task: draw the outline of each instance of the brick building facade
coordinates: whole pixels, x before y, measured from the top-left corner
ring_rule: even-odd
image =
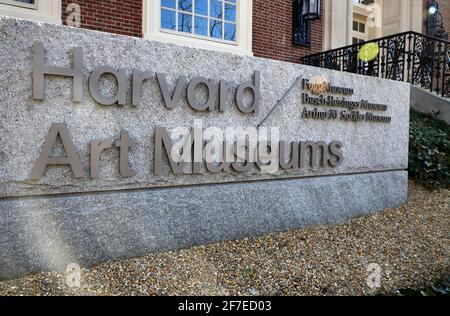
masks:
[[[178,16],[185,13],[178,11],[178,5],[170,9],[170,4],[183,2],[172,0],[28,0],[0,0],[0,14],[59,24],[67,24],[67,18],[71,13],[69,5],[74,4],[79,5],[82,28],[156,40],[169,41],[188,46],[194,42],[203,42],[197,47],[217,49],[233,53],[242,54],[291,62],[298,62],[303,55],[348,45],[352,43],[351,24],[355,18],[352,12],[352,6],[371,3],[379,4],[383,14],[387,13],[386,22],[387,28],[379,31],[374,38],[388,35],[411,29],[420,31],[427,14],[426,8],[427,0],[415,0],[407,3],[398,1],[398,8],[406,10],[401,16],[391,13],[395,11],[390,7],[391,1],[379,0],[368,1],[364,0],[321,0],[320,18],[310,22],[310,40],[308,45],[293,45],[293,0],[279,0],[275,1],[259,0],[234,0],[216,1],[236,8],[233,22],[214,17],[222,25],[235,25],[235,32],[239,32],[232,43],[223,36],[219,40],[204,37],[199,40],[194,31],[181,33],[177,29],[178,18],[173,18],[174,30],[163,30],[159,22],[164,6],[169,6],[166,11]],[[450,32],[450,1],[438,0],[446,32]],[[416,21],[414,27],[408,24],[402,26],[402,21],[409,20]],[[216,0],[196,0],[195,7],[199,3],[212,3]],[[194,13],[194,9],[190,8],[190,14],[195,18],[211,19],[211,17],[197,17]],[[418,10],[409,8],[413,2]],[[192,0],[183,0],[192,5]],[[417,20],[420,13],[422,22]],[[34,10],[29,9],[34,5]],[[194,29],[196,25],[190,25]],[[425,27],[421,30],[425,33]],[[16,3],[21,5],[10,5]]]
[[[252,47],[254,55],[260,57],[298,63],[301,56],[312,52],[320,52],[322,48],[323,20],[322,18],[312,22],[311,37],[311,44],[307,46],[294,45],[292,39],[293,25],[293,11],[292,0],[267,1],[263,0],[253,0],[253,12]],[[124,0],[120,1],[108,0],[62,0],[62,23],[66,24],[67,15],[66,8],[71,3],[79,3],[81,10],[81,27],[94,30],[138,37],[142,37],[142,17],[143,11],[142,0]],[[323,17],[323,5],[320,12]]]
[[[439,10],[442,17],[442,20],[445,31],[446,31],[448,35],[450,31],[450,2],[448,1],[439,1]],[[428,0],[423,0],[424,11],[425,13],[423,14],[426,14],[426,12]],[[425,22],[423,31],[425,32]]]
[[[292,35],[293,29],[293,11],[292,0],[267,1],[265,0],[253,0],[253,52],[255,56],[268,58],[292,62],[298,62],[300,56],[313,52],[318,52],[322,51],[323,24],[323,19],[321,18],[312,22],[311,33],[311,46],[303,46],[293,45]],[[321,6],[321,15],[323,18],[323,6]]]
[[[439,1],[439,10],[442,16],[442,20],[444,24],[444,29],[446,30],[447,34],[450,32],[450,2],[448,1]],[[427,0],[424,0],[424,4],[426,5]]]
[[[69,13],[66,10],[67,6],[71,3],[79,4],[81,9],[81,27],[93,30],[101,31],[130,36],[141,37],[142,35],[142,15],[143,11],[142,0],[123,0],[119,1],[111,0],[62,0],[62,23],[66,24],[67,17]]]
[[[441,4],[441,10],[443,18],[444,26],[444,27],[448,34],[449,32],[450,34],[450,2],[448,1],[443,1]]]

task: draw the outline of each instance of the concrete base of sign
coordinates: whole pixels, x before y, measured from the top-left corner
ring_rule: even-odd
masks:
[[[68,195],[15,198],[0,200],[0,279],[12,278],[44,270],[55,270],[64,271],[69,263],[77,263],[85,267],[105,261],[139,256],[153,252],[180,248],[249,236],[255,236],[274,231],[283,231],[321,224],[334,224],[404,203],[407,197],[407,171],[387,171],[383,172],[296,179],[290,179],[168,188]]]

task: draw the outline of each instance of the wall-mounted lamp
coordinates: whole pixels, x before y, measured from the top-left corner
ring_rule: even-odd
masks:
[[[320,18],[320,0],[304,0],[303,3],[303,7],[304,17],[312,21]]]
[[[435,0],[428,0],[426,8],[427,8],[427,14],[425,22],[426,30],[426,34],[432,36],[447,39],[448,35],[445,31],[442,16],[440,12],[439,3]]]
[[[431,15],[435,15],[439,10],[439,5],[436,1],[432,1],[428,3],[428,14]]]
[[[294,45],[310,46],[311,30],[311,22],[320,18],[320,0],[293,0],[293,41]]]

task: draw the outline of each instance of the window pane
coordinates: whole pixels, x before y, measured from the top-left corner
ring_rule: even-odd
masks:
[[[359,32],[364,33],[365,33],[365,24],[361,23],[359,25]]]
[[[236,42],[237,34],[237,0],[161,0],[161,29],[173,30],[179,32],[188,33],[211,38]]]
[[[161,0],[161,5],[162,7],[166,7],[175,9],[176,8],[176,4],[175,0]]]
[[[222,22],[218,20],[212,20],[211,18],[210,23],[210,36],[214,38],[222,39]]]
[[[178,10],[183,11],[192,12],[192,0],[178,0]]]
[[[225,3],[225,20],[231,21],[235,22],[236,20],[236,5]]]
[[[236,25],[234,24],[229,23],[225,23],[224,39],[227,40],[232,41],[236,41]]]
[[[181,12],[178,16],[178,31],[182,32],[191,33],[192,33],[192,15],[188,14],[181,14]]]
[[[195,17],[195,34],[199,35],[208,36],[208,22],[207,18],[197,17]]]
[[[210,16],[216,18],[221,19],[223,16],[223,2],[219,0],[210,0]]]
[[[358,22],[357,21],[353,21],[353,31],[358,31]]]
[[[161,28],[173,30],[177,29],[176,28],[176,20],[175,22],[176,15],[175,11],[168,10],[164,9],[161,9]]]
[[[195,12],[196,14],[200,14],[206,16],[208,15],[208,0],[195,0]]]

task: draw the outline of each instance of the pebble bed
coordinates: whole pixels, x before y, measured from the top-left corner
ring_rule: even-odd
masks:
[[[37,274],[19,279],[0,282],[0,295],[362,295],[395,294],[399,288],[416,288],[428,286],[434,281],[450,274],[450,188],[431,191],[410,181],[408,200],[406,204],[396,208],[388,209],[370,216],[356,219],[341,225],[315,227],[283,233],[275,233],[260,237],[225,242],[183,250],[148,255],[144,257],[116,262],[108,262],[89,269],[82,269],[80,288],[67,287],[66,274],[53,272]],[[379,287],[371,288],[367,284],[377,284],[369,276],[368,267],[372,262],[381,268]]]

